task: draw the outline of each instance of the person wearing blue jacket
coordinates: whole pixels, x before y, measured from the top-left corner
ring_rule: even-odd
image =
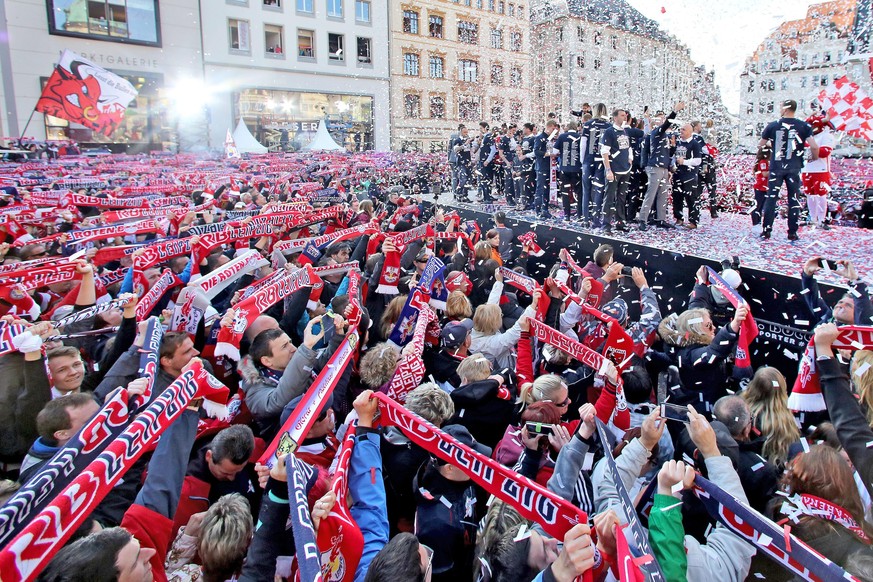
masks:
[[[378,400],[373,397],[373,390],[366,390],[355,399],[353,406],[358,416],[358,420],[353,450],[349,468],[349,494],[354,501],[350,511],[364,538],[364,549],[354,577],[356,582],[373,579],[368,574],[371,565],[384,548],[388,549],[389,531],[386,496],[382,472],[382,461],[380,447],[380,433],[372,427],[378,408]]]
[[[564,214],[564,219],[568,220],[572,217],[571,208],[571,198],[575,198],[577,202],[577,213],[582,219],[582,164],[580,147],[581,143],[581,137],[577,131],[577,123],[570,121],[566,126],[567,131],[561,133],[555,144],[555,148],[559,153],[559,173],[560,192],[563,204]]]
[[[548,208],[549,200],[549,187],[551,164],[551,149],[548,142],[551,135],[558,129],[558,125],[556,121],[550,119],[546,124],[544,130],[536,136],[534,143],[534,154],[536,177],[535,204],[535,211],[538,217],[542,219],[549,219],[551,216]]]
[[[646,230],[649,216],[654,206],[656,218],[656,225],[663,228],[672,228],[672,224],[668,223],[666,217],[666,212],[669,178],[670,157],[669,142],[666,133],[677,113],[682,111],[685,106],[680,100],[674,107],[672,112],[664,118],[660,125],[654,127],[646,138],[641,150],[641,164],[644,168],[648,179],[648,187],[637,217],[640,230]]]
[[[624,128],[627,117],[626,111],[617,108],[612,115],[613,124],[602,132],[600,143],[600,152],[603,163],[606,181],[606,192],[603,204],[603,223],[606,233],[610,233],[613,215],[616,219],[616,230],[627,231],[626,222],[627,192],[630,180],[633,156],[630,139]]]
[[[604,168],[600,151],[600,140],[602,133],[611,125],[607,118],[607,109],[605,104],[599,103],[593,107],[593,118],[584,123],[581,133],[581,145],[583,176],[582,180],[583,186],[581,215],[585,226],[592,225],[596,228],[602,226],[601,222],[605,184]],[[593,217],[591,210],[592,203],[594,208]]]

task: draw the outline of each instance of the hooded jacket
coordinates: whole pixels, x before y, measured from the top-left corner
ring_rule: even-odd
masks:
[[[275,432],[278,428],[278,421],[284,407],[292,400],[306,391],[312,382],[313,373],[317,374],[335,351],[345,336],[334,334],[327,349],[318,354],[312,349],[304,345],[299,346],[278,381],[268,376],[247,356],[240,362],[239,373],[242,379],[241,388],[245,395],[245,402],[258,426],[261,436]]]
[[[485,445],[494,448],[503,436],[506,427],[513,422],[515,406],[514,401],[516,395],[515,390],[511,388],[512,396],[511,400],[504,400],[497,397],[500,385],[496,380],[486,379],[461,386],[450,394],[455,406],[455,415],[445,424],[459,424],[465,426],[476,440]]]
[[[24,484],[39,471],[42,466],[57,453],[60,448],[57,444],[52,445],[45,441],[44,437],[39,437],[30,448],[27,455],[21,465],[18,482]]]

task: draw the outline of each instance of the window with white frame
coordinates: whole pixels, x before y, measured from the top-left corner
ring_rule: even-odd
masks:
[[[414,53],[404,53],[403,57],[404,69],[404,75],[415,76],[419,76],[419,55]]]
[[[297,33],[298,57],[309,58],[315,58],[315,32],[312,30],[298,29]]]
[[[477,82],[478,72],[478,62],[474,60],[465,59],[461,59],[458,61],[459,71],[459,81],[474,83]]]
[[[343,18],[343,0],[327,0],[327,13],[328,17],[335,18]]]
[[[228,20],[230,49],[234,51],[251,51],[250,26],[250,21],[230,18]]]
[[[345,62],[344,39],[344,34],[328,33],[328,43],[329,61],[338,62]]]
[[[306,13],[310,13],[310,14],[314,12],[313,0],[296,0],[296,8],[298,12]]]
[[[264,40],[265,52],[274,55],[280,55],[284,54],[283,27],[278,25],[266,24],[264,26]]]
[[[357,59],[359,64],[372,64],[372,38],[357,37]]]
[[[371,2],[368,0],[355,0],[355,6],[356,22],[369,23],[371,22]]]
[[[430,78],[437,78],[441,79],[444,78],[444,61],[443,57],[439,56],[431,56],[429,60]]]

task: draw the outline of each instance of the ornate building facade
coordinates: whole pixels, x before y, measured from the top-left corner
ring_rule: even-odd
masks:
[[[398,151],[442,151],[447,145],[449,137],[461,122],[472,128],[482,121],[498,124],[505,121],[526,122],[531,112],[530,76],[529,19],[527,0],[429,0],[410,2],[392,0],[389,7],[391,96],[391,149]]]

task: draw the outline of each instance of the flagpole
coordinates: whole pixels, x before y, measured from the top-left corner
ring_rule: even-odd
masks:
[[[20,146],[21,142],[29,126],[36,111],[35,108],[31,111],[31,113],[23,129],[22,130],[18,141]]]

